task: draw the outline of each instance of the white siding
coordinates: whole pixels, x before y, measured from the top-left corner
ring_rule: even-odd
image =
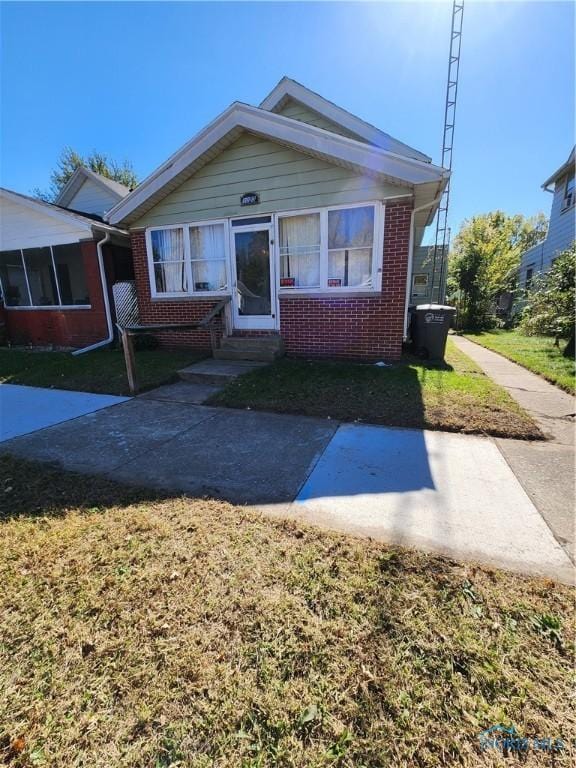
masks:
[[[78,191],[69,202],[66,207],[79,212],[95,214],[101,216],[115,205],[121,198],[113,192],[104,188],[90,179],[86,179]]]
[[[79,222],[60,220],[33,210],[26,206],[0,198],[0,250],[8,250],[70,243],[91,237],[91,230],[89,226],[83,227]]]

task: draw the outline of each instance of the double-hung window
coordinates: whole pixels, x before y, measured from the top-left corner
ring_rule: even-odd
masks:
[[[174,297],[206,293],[228,291],[227,264],[226,228],[225,222],[211,222],[207,223],[148,229],[148,248],[153,296],[170,296]]]
[[[313,289],[327,291],[376,290],[378,270],[382,257],[380,206],[371,205],[331,208],[299,214],[280,214],[279,219],[280,263],[280,289]]]
[[[34,308],[57,307],[88,307],[90,303],[82,253],[79,243],[0,252],[0,284],[6,307],[25,307]]]

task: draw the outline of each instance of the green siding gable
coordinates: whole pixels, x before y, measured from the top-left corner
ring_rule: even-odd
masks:
[[[365,140],[343,127],[333,122],[302,104],[291,99],[276,113],[284,116],[301,121],[306,123],[361,142],[367,143]]]
[[[407,189],[367,177],[249,133],[245,133],[231,145],[168,195],[133,224],[133,228],[165,225],[239,216],[369,201],[406,194]],[[260,197],[260,204],[247,207],[240,206],[240,196],[247,192],[257,192]]]

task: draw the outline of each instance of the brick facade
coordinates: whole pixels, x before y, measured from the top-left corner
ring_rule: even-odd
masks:
[[[303,357],[328,357],[371,361],[383,359],[393,360],[400,358],[403,336],[405,299],[412,203],[394,203],[386,206],[385,217],[382,289],[379,294],[360,296],[330,296],[280,295],[280,332],[289,355]],[[141,323],[169,323],[199,320],[217,303],[219,299],[151,299],[144,231],[133,232],[131,238]],[[159,336],[161,343],[172,346],[189,346],[200,349],[210,349],[210,337],[207,331],[168,332]]]
[[[91,309],[77,309],[63,310],[55,309],[5,309],[5,320],[8,341],[16,345],[52,345],[64,347],[83,347],[106,338],[108,332],[97,255],[96,244],[93,240],[80,243],[91,305]]]

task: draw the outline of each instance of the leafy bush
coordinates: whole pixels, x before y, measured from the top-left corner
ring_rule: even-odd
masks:
[[[569,339],[568,354],[574,347],[574,331],[576,319],[575,303],[576,299],[575,277],[576,267],[576,244],[573,245],[557,257],[550,271],[535,278],[527,295],[527,303],[522,315],[520,330],[527,335],[536,335],[553,336],[557,339]]]

